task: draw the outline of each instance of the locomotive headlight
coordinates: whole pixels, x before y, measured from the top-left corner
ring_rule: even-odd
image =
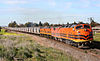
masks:
[[[78,34],[80,34],[80,31],[77,31]]]
[[[89,42],[92,43],[92,41]]]

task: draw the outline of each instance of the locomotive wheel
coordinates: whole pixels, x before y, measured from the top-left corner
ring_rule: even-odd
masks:
[[[61,42],[64,40],[61,38],[58,40]]]
[[[50,34],[49,38],[52,39],[53,38]]]
[[[57,36],[56,38],[55,36],[55,40],[58,40]]]
[[[52,39],[55,40],[55,37],[52,36]]]
[[[67,44],[70,44],[70,41],[68,40],[63,41]]]
[[[47,38],[50,38],[49,34],[48,36],[47,34]]]

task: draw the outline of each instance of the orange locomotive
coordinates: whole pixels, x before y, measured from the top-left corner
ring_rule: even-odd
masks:
[[[77,24],[75,25],[68,25],[60,27],[55,28],[57,27],[55,27],[43,29],[44,28],[40,29],[40,33],[41,34],[43,34],[50,35],[56,39],[57,40],[59,40],[67,43],[72,45],[81,46],[88,45],[92,42],[93,38],[92,29],[90,25],[88,24]],[[46,31],[44,33],[42,32],[41,31],[44,30]],[[49,33],[46,32],[50,31],[49,32]]]

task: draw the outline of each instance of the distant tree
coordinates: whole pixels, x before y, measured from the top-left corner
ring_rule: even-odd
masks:
[[[65,25],[63,24],[56,24],[59,26]]]
[[[24,24],[20,24],[19,27],[25,27],[25,25]]]
[[[90,23],[85,23],[88,24]]]
[[[42,25],[45,26],[49,26],[49,24],[50,23],[46,22]]]
[[[0,25],[0,32],[2,28],[1,27]]]
[[[67,25],[69,25],[69,22],[67,22]]]
[[[33,23],[31,22],[27,22],[26,24],[25,22],[25,27],[33,27]]]
[[[40,26],[36,23],[33,23],[34,28],[35,27],[36,27]]]
[[[57,24],[52,25],[56,27],[57,26],[61,26],[61,23],[60,25],[58,24]]]
[[[49,26],[53,26],[53,24],[52,24]]]
[[[18,23],[17,25],[16,21],[10,23],[9,22],[8,27],[18,27]]]
[[[43,25],[40,20],[39,25],[39,26],[43,26]]]
[[[78,24],[85,24],[81,21],[80,20]]]
[[[75,22],[75,20],[73,24],[78,24]]]
[[[90,19],[90,24],[93,28],[94,27],[98,25],[100,25],[99,23],[95,22],[93,18],[92,17],[88,19]]]

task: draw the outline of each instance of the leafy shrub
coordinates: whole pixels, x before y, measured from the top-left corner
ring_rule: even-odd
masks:
[[[16,61],[14,60],[22,61],[20,60],[27,61],[63,61],[61,60],[65,61],[69,59],[67,58],[70,58],[70,61],[74,61],[72,60],[76,61],[73,59],[71,58],[73,57],[70,57],[62,53],[61,51],[51,48],[44,47],[38,44],[29,37],[27,36],[22,36],[24,37],[20,36],[2,36],[2,38],[0,40],[0,57],[1,57],[6,61]],[[2,39],[4,40],[1,40]]]

